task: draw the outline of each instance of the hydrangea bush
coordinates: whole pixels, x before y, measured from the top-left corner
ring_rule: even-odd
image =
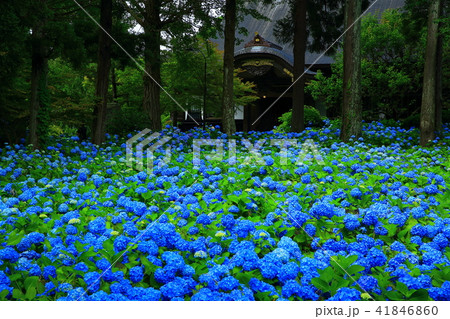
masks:
[[[418,131],[385,126],[377,122],[364,124],[364,137],[346,144],[338,140],[339,130],[329,122],[321,129],[307,129],[302,134],[267,132],[238,133],[233,137],[237,142],[237,161],[233,165],[226,156],[222,161],[214,160],[213,153],[205,147],[199,165],[193,165],[192,140],[201,138],[228,139],[215,128],[184,132],[168,127],[161,134],[170,137],[171,161],[166,165],[156,165],[152,172],[137,171],[127,165],[125,158],[125,139],[110,135],[103,147],[61,136],[43,151],[33,151],[23,145],[5,145],[0,150],[0,300],[380,300],[450,300],[450,193],[447,185],[450,175],[449,147],[450,129],[445,127],[444,134],[429,148],[417,147]],[[247,138],[253,145],[260,139],[298,139],[298,147],[288,148],[288,165],[280,164],[280,149],[266,142],[261,149],[265,166],[253,161],[240,161],[250,154],[242,141]],[[296,160],[302,153],[302,143],[308,139],[314,140],[322,160],[310,155],[299,166]],[[155,164],[162,163],[163,153],[161,149]]]

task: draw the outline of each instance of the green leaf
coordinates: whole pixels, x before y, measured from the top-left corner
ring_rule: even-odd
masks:
[[[406,238],[409,233],[410,233],[410,229],[405,229],[401,231],[400,231],[397,236],[398,239],[402,239]],[[389,232],[389,236],[393,236],[390,234]]]
[[[248,284],[250,280],[253,276],[252,277],[252,272],[241,272],[237,274],[236,273],[235,278],[239,280],[239,282],[245,285],[249,285]]]
[[[408,288],[405,284],[401,282],[397,282],[396,287],[396,289],[404,295],[406,296],[408,292],[409,289]]]
[[[344,263],[342,260],[341,265],[344,268],[346,268],[353,263],[358,259],[358,256],[356,255],[352,255],[344,259],[345,261]]]
[[[17,245],[21,241],[24,236],[24,231],[22,231],[17,234],[13,233],[9,235],[8,239],[7,244],[11,246]]]
[[[0,293],[0,300],[6,300],[7,295],[9,294],[9,290],[5,289],[6,290],[2,290]]]
[[[289,229],[285,235],[287,237],[288,237],[292,238],[295,233],[295,229]]]
[[[347,286],[351,283],[349,282],[351,281],[341,278],[337,281],[333,281],[332,285],[330,290],[332,295],[334,295],[337,291],[339,289],[343,287],[349,287]]]
[[[10,276],[9,277],[10,281],[13,282],[21,278],[23,276],[19,273],[16,273]]]
[[[142,193],[141,196],[145,199],[143,200],[148,200],[152,198],[153,196],[154,195],[150,192],[145,192],[147,193]]]
[[[273,224],[273,228],[276,229],[280,228],[282,226],[283,222],[284,221],[280,220],[278,221]]]
[[[386,297],[393,301],[399,301],[404,300],[404,296],[400,293],[397,291],[389,291],[385,293]]]
[[[142,256],[140,259],[141,263],[143,264],[145,269],[145,273],[148,274],[153,273],[155,269],[158,266],[156,266],[149,261],[145,256]]]
[[[417,268],[415,268],[411,271],[411,275],[414,277],[417,277],[421,275],[421,271]]]
[[[20,290],[16,288],[16,289],[13,290],[13,298],[17,300],[23,300],[24,294],[20,291],[22,290]]]
[[[36,296],[36,288],[34,287],[29,287],[27,290],[26,295],[25,293],[25,298],[29,300],[33,300]]]
[[[238,267],[234,267],[232,270],[232,274],[236,274],[241,272],[241,269]]]
[[[323,270],[320,274],[320,278],[326,282],[326,283],[330,283],[333,279],[334,275],[334,272],[332,268],[331,267],[327,267],[327,268]]]
[[[358,265],[354,265],[350,266],[350,267],[346,269],[346,272],[350,275],[352,275],[360,272],[364,270],[365,268],[365,267]]]
[[[388,231],[388,237],[390,237],[394,236],[398,228],[397,229],[397,225],[389,224],[385,224],[384,226]]]
[[[311,279],[311,283],[317,288],[321,290],[321,291],[325,293],[325,292],[329,292],[330,288],[329,284],[325,281],[319,278],[316,277]]]
[[[255,300],[260,301],[270,301],[274,299],[274,298],[270,296],[271,292],[267,291],[268,292],[259,292],[255,294]]]
[[[39,277],[35,276],[33,276],[25,279],[24,286],[27,291],[32,287],[36,288]]]
[[[422,289],[415,291],[408,299],[408,300],[415,301],[426,301],[430,299],[429,296],[428,291],[424,289]]]
[[[339,256],[335,256],[331,259],[330,263],[334,269],[340,272],[343,270],[341,269],[347,269],[351,264],[355,262],[358,258],[356,255],[352,255],[347,257]]]

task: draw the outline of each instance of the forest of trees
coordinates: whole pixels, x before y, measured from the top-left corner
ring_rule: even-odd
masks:
[[[146,127],[156,131],[175,120],[179,111],[202,104],[203,89],[208,92],[204,107],[212,114],[222,118],[222,130],[229,135],[235,133],[234,106],[250,103],[256,99],[254,84],[242,81],[234,67],[235,31],[242,31],[239,24],[247,14],[259,19],[267,19],[264,14],[253,9],[257,1],[229,0],[182,0],[178,1],[162,0],[26,0],[22,1],[2,0],[0,8],[0,140],[15,143],[24,138],[36,148],[42,147],[49,136],[62,133],[75,134],[79,127],[86,126],[93,143],[102,144],[106,132],[122,134]],[[448,0],[408,0],[401,11],[386,12],[381,20],[370,16],[360,20],[361,13],[374,1],[350,0],[288,0],[290,10],[284,19],[277,21],[274,33],[281,43],[293,44],[294,70],[293,102],[291,130],[298,132],[304,129],[305,90],[315,96],[324,97],[331,114],[342,119],[341,138],[345,141],[361,135],[363,117],[367,112],[382,113],[389,118],[403,119],[415,113],[420,115],[421,145],[425,145],[439,134],[447,105],[450,71]],[[332,76],[324,76],[320,72],[307,88],[303,76],[306,50],[322,52],[341,36],[343,41],[327,53],[336,53]],[[219,51],[210,39],[224,37],[224,52]],[[273,0],[263,0],[263,4],[268,7],[277,3]],[[108,115],[110,104],[116,105],[113,114]],[[209,66],[203,71],[203,62]]]

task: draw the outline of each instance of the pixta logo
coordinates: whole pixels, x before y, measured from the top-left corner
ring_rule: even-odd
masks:
[[[293,139],[269,139],[271,140],[262,139],[258,140],[254,143],[244,138],[239,153],[237,151],[237,141],[232,139],[227,141],[222,139],[197,139],[193,141],[193,165],[198,166],[201,162],[201,146],[211,146],[215,148],[213,155],[208,157],[208,161],[224,161],[226,155],[224,151],[226,141],[227,142],[228,156],[228,165],[258,165],[262,166],[266,165],[263,155],[264,147],[271,146],[279,148],[279,165],[287,165],[294,163],[298,166],[304,164],[305,161],[315,159],[319,165],[325,165],[322,157],[313,140],[309,139],[299,146],[297,140]],[[289,148],[295,148],[301,150],[296,154],[293,160],[292,155],[288,151]]]
[[[133,163],[136,163],[136,169],[140,171],[144,171],[144,148],[145,150],[147,162],[146,169],[148,173],[152,173],[154,166],[154,152],[160,147],[167,143],[171,138],[167,136],[161,137],[161,133],[156,132],[150,135],[150,129],[145,129],[140,132],[129,139],[126,143],[126,162],[129,167],[133,168]],[[171,150],[170,146],[165,149],[165,157],[157,163],[159,168],[169,163],[171,158]],[[152,141],[156,141],[153,144],[149,145]],[[135,148],[133,145],[137,143]]]
[[[210,149],[202,151],[210,153],[207,157],[208,161],[226,161],[230,165],[255,165],[264,166],[268,164],[264,157],[264,147],[270,146],[278,148],[279,165],[302,165],[305,161],[316,160],[319,165],[325,165],[322,157],[313,140],[308,139],[303,143],[299,145],[297,140],[293,139],[262,139],[255,142],[245,139],[242,140],[238,148],[237,140],[232,139],[228,140],[218,139],[194,139],[192,144],[193,166],[198,167],[201,163],[202,146]],[[172,138],[168,136],[163,136],[157,132],[150,134],[150,129],[145,129],[126,141],[126,159],[127,165],[140,171],[146,170],[149,174],[153,172],[155,158],[154,154],[157,149],[165,145]],[[159,158],[157,166],[159,168],[170,163],[171,157],[171,147],[166,145],[163,158]],[[289,148],[298,149],[295,153],[288,153]],[[211,152],[211,146],[214,150],[213,155]],[[146,168],[144,166],[146,159]]]

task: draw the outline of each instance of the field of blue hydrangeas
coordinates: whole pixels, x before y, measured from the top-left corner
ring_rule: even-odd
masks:
[[[51,145],[40,151],[33,151],[25,145],[4,145],[0,147],[0,300],[373,300],[450,300],[450,193],[448,187],[450,179],[450,127],[446,125],[443,135],[427,148],[418,147],[418,130],[384,125],[378,122],[365,124],[362,138],[346,144],[339,141],[339,129],[329,122],[321,129],[308,129],[301,134],[266,132],[237,133],[234,137],[238,149],[235,164],[225,156],[222,161],[212,160],[212,149],[203,146],[201,162],[193,164],[192,145],[194,139],[227,139],[226,135],[213,128],[183,132],[173,128],[165,128],[162,135],[170,137],[171,162],[147,173],[127,166],[125,143],[128,137],[107,136],[107,142],[101,147],[69,137],[55,138]],[[280,147],[270,144],[270,139],[297,139],[298,147],[288,148],[288,165],[280,163]],[[261,148],[264,165],[255,160],[239,161],[250,154],[243,139],[253,144],[265,138]],[[315,142],[316,154],[301,152],[309,138]]]

